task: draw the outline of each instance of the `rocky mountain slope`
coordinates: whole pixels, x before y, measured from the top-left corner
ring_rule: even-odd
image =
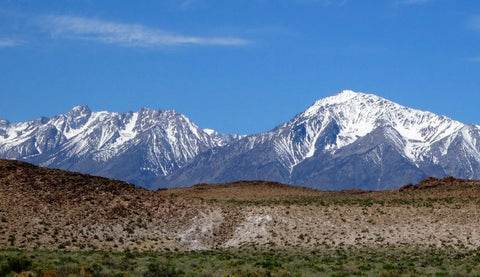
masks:
[[[218,249],[253,247],[316,249],[342,247],[412,246],[445,247],[476,249],[480,246],[479,224],[480,182],[450,178],[439,179],[429,178],[417,185],[407,185],[400,190],[382,191],[363,191],[359,190],[328,192],[270,182],[248,181],[211,185],[203,184],[192,187],[150,191],[120,181],[58,170],[37,167],[23,162],[0,160],[0,248],[43,249],[86,249],[179,250]]]
[[[304,112],[287,122],[266,133],[248,136],[223,148],[203,152],[169,177],[169,185],[176,186],[204,182],[226,182],[245,179],[257,179],[270,180],[321,189],[337,189],[356,188],[381,190],[398,187],[406,183],[419,181],[428,176],[442,177],[450,175],[470,179],[480,178],[480,127],[476,125],[466,125],[443,116],[438,116],[432,113],[407,108],[377,96],[349,91],[344,91],[336,95],[317,101]]]
[[[51,119],[41,118],[28,122],[12,124],[6,121],[0,122],[0,157],[28,161],[43,166],[59,168],[120,179],[128,181],[133,181],[138,185],[148,187],[154,178],[171,174],[200,153],[216,147],[225,145],[236,140],[237,136],[224,135],[208,130],[202,130],[183,115],[173,110],[152,110],[143,108],[136,112],[119,113],[103,112],[93,112],[86,106],[79,106],[74,108],[65,115],[58,115]]]
[[[318,101],[291,120],[267,132],[248,136],[224,135],[209,129],[202,130],[183,115],[173,110],[164,111],[143,109],[126,113],[92,112],[86,107],[76,107],[65,115],[59,115],[51,119],[41,118],[25,123],[10,123],[4,120],[0,122],[0,157],[28,161],[39,165],[76,171],[120,179],[148,188],[189,186],[201,182],[214,183],[241,180],[267,180],[315,188],[335,190],[348,188],[381,189],[397,188],[406,183],[415,183],[428,176],[441,177],[452,175],[459,178],[480,179],[480,127],[476,125],[467,125],[443,116],[408,108],[374,95],[347,91],[338,94]]]

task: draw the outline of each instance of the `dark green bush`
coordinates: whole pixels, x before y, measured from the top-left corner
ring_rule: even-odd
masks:
[[[172,277],[183,276],[184,274],[183,272],[175,269],[176,268],[171,267],[158,263],[153,262],[147,265],[147,272],[143,275],[146,277]]]
[[[0,276],[5,276],[11,272],[14,272],[19,273],[19,272],[31,269],[32,263],[32,261],[28,259],[24,256],[16,256],[14,257],[8,257],[7,260],[6,264],[2,265],[0,269]]]

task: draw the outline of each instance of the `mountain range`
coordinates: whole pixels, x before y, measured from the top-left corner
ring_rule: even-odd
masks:
[[[213,130],[200,128],[182,114],[174,110],[153,110],[143,108],[136,112],[117,113],[92,111],[86,106],[75,107],[67,113],[50,118],[41,117],[28,122],[12,123],[0,119],[0,158],[22,160],[43,166],[81,172],[124,180],[149,189],[189,186],[199,183],[216,183],[240,180],[267,180],[326,190],[334,190],[355,188],[374,190],[397,188],[408,183],[415,183],[428,176],[438,177],[451,176],[468,179],[480,179],[480,126],[464,124],[444,116],[408,108],[374,95],[345,90],[333,96],[319,100],[291,120],[263,133],[245,136],[221,134]]]

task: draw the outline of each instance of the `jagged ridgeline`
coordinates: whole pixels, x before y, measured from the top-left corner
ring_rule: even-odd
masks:
[[[428,112],[408,108],[374,95],[347,91],[335,95],[318,101],[291,120],[267,132],[246,136],[221,134],[212,130],[200,128],[179,112],[172,110],[159,110],[141,109],[137,112],[116,113],[108,112],[93,112],[86,106],[76,107],[67,114],[20,123],[0,122],[0,157],[27,161],[39,165],[76,171],[120,179],[148,188],[190,186],[199,183],[214,183],[241,180],[267,180],[321,189],[342,189],[355,188],[380,190],[399,187],[407,183],[415,183],[428,176],[441,177],[452,175],[459,178],[480,179],[480,126],[470,125]]]

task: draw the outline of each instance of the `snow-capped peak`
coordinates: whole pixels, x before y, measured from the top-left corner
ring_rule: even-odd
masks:
[[[64,160],[71,160],[73,168],[80,161],[106,163],[113,159],[122,159],[121,157],[133,151],[141,158],[143,164],[138,166],[144,171],[166,175],[177,169],[200,153],[212,148],[225,145],[236,140],[234,136],[222,135],[214,131],[204,132],[184,115],[174,110],[159,110],[142,108],[137,112],[120,113],[103,111],[93,113],[87,105],[74,107],[66,114],[61,114],[51,118],[41,118],[29,122],[10,124],[6,121],[0,122],[0,156],[6,158],[28,159],[38,157],[37,162],[44,166],[56,166],[69,163]]]
[[[25,160],[45,166],[63,168],[123,179],[129,181],[149,182],[159,176],[166,176],[164,182],[176,182],[183,185],[195,182],[227,181],[233,174],[238,178],[265,178],[294,184],[300,176],[307,176],[312,183],[317,183],[319,174],[334,182],[357,182],[357,177],[349,175],[353,168],[372,173],[368,182],[387,183],[390,175],[384,175],[384,167],[401,160],[403,169],[417,172],[414,179],[432,173],[439,175],[446,173],[460,177],[479,178],[480,154],[480,128],[476,125],[467,126],[457,121],[428,112],[405,107],[375,95],[345,90],[333,96],[321,99],[291,120],[265,133],[245,136],[221,134],[211,129],[201,129],[185,116],[174,110],[159,110],[143,108],[136,112],[121,113],[102,111],[92,111],[86,106],[73,107],[68,113],[49,118],[39,118],[28,122],[12,123],[0,119],[0,157]],[[153,184],[139,183],[148,186]]]
[[[276,143],[276,148],[286,167],[291,169],[305,159],[311,157],[318,151],[326,151],[333,152],[356,141],[378,128],[392,128],[397,131],[406,143],[397,147],[404,149],[404,155],[415,162],[422,159],[422,155],[428,150],[431,144],[448,136],[462,128],[463,124],[443,116],[439,116],[429,112],[412,109],[400,105],[376,95],[345,90],[333,96],[318,100],[304,112],[298,115],[292,120],[281,127],[278,131],[287,130],[296,130],[290,133],[290,138]],[[322,144],[321,149],[317,149],[318,145],[317,140],[325,135],[326,131],[336,139]],[[331,130],[336,130],[334,135]]]
[[[349,101],[350,101],[354,98],[359,97],[363,97],[367,96],[367,94],[350,90],[344,90],[332,96],[321,99],[316,101],[313,106],[325,106],[343,103]],[[372,96],[376,96],[374,95],[369,95]]]
[[[90,107],[89,109],[88,105],[78,105],[80,106],[76,106],[71,109],[68,113],[70,114],[81,113],[87,113],[91,112]]]
[[[340,136],[346,138],[341,146],[352,142],[358,138],[370,133],[373,129],[384,126],[390,126],[397,130],[406,140],[425,142],[433,142],[453,133],[463,126],[461,123],[445,117],[438,116],[430,112],[422,111],[405,107],[375,95],[355,92],[346,90],[336,95],[319,100],[299,116],[304,120],[322,120],[322,122],[334,120],[340,126]]]
[[[207,129],[203,129],[204,132],[211,136],[212,135],[216,134],[217,132],[215,130],[206,128]]]
[[[76,106],[70,110],[67,114],[68,117],[75,121],[76,120],[79,118],[85,118],[90,116],[92,112],[88,106],[84,105],[85,106]]]
[[[340,102],[343,101],[347,101],[353,98],[359,96],[363,96],[367,94],[360,92],[356,92],[352,90],[343,90],[338,93],[330,97],[325,98],[318,101],[322,101],[322,100],[326,102],[331,101],[336,101]]]
[[[317,114],[320,110],[324,108],[329,106],[343,104],[353,100],[359,97],[365,97],[367,96],[378,97],[374,95],[368,95],[363,93],[357,92],[350,90],[344,90],[334,95],[318,100],[312,105],[304,112],[304,116],[309,116]]]
[[[217,146],[225,146],[234,142],[241,139],[247,135],[228,134],[224,134],[216,131],[215,130],[206,128],[202,130],[211,137]]]

